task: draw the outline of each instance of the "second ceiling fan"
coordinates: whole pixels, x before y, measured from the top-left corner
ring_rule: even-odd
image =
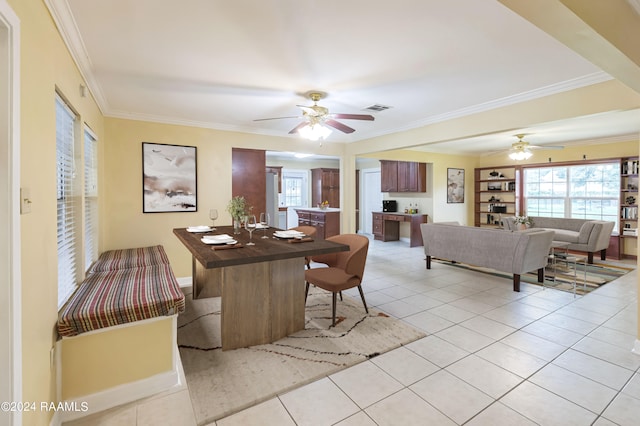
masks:
[[[272,118],[257,119],[253,121],[261,121],[294,118],[301,118],[305,120],[289,131],[289,134],[299,133],[305,136],[305,132],[316,130],[321,130],[323,125],[329,126],[342,132],[348,134],[355,132],[356,130],[336,120],[337,119],[358,120],[373,121],[376,119],[372,115],[360,114],[330,113],[328,108],[318,105],[318,101],[326,97],[326,93],[315,91],[307,93],[307,97],[314,103],[310,106],[296,105],[302,109],[302,116],[277,117]],[[330,131],[325,128],[326,131]]]

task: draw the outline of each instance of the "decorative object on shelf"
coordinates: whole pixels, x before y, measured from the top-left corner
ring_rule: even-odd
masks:
[[[488,176],[495,177],[499,177],[500,173],[495,170],[494,170],[488,174],[490,175]]]
[[[252,208],[247,205],[246,199],[242,196],[234,196],[229,202],[227,206],[227,211],[231,216],[233,220],[234,234],[240,234],[241,222],[242,220]]]
[[[326,210],[329,206],[329,202],[326,200],[319,204],[318,203],[318,208],[323,209],[321,210]]]
[[[143,172],[143,213],[170,212],[197,212],[196,171],[196,147],[142,142]]]
[[[447,168],[447,203],[464,203],[464,193],[465,171],[464,169],[452,168]]]
[[[635,204],[636,200],[635,197],[631,196],[627,196],[625,200],[626,202],[626,204],[630,204],[631,205]]]

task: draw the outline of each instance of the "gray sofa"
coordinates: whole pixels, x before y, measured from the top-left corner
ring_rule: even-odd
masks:
[[[454,222],[432,223],[421,224],[421,228],[426,258],[426,268],[431,269],[431,257],[485,267],[513,274],[513,287],[514,291],[520,292],[520,276],[525,273],[537,270],[539,283],[544,281],[544,271],[553,237],[553,232],[541,230],[530,230],[519,232],[505,232],[501,230],[462,226]]]
[[[602,261],[606,259],[606,250],[609,245],[609,240],[615,224],[614,222],[593,220],[565,218],[537,217],[532,216],[533,224],[530,229],[542,229],[554,231],[554,241],[561,241],[570,243],[568,247],[569,250],[588,252],[588,263],[593,264],[593,253],[600,251]],[[503,227],[508,230],[516,230],[515,217],[503,218]]]

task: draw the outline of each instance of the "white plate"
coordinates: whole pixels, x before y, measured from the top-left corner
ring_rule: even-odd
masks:
[[[201,240],[204,244],[215,245],[236,244],[237,242],[236,240],[230,239],[224,239],[214,240],[203,238]]]
[[[211,231],[212,228],[209,226],[190,226],[192,227],[187,227],[187,231],[189,232],[196,233],[203,232],[207,232]]]
[[[305,234],[298,231],[290,230],[288,231],[275,231],[273,235],[278,238],[290,238],[303,237]]]

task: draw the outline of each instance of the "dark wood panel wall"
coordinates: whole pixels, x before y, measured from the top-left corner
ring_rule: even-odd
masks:
[[[264,150],[257,150],[237,148],[232,148],[232,196],[244,196],[247,201],[248,205],[253,207],[252,214],[258,215],[262,212],[266,211],[266,176],[265,172],[266,164],[266,156]]]

